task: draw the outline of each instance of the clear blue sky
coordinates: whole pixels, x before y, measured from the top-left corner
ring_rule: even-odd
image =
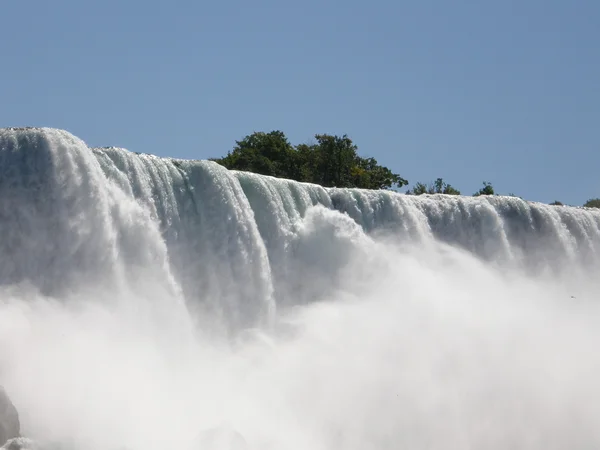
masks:
[[[309,141],[315,133],[349,134],[363,155],[373,157],[411,181],[428,181],[440,176],[469,195],[489,179],[500,193],[515,193],[531,200],[579,204],[600,194],[600,0],[472,0],[274,1],[156,1],[152,0],[54,1],[1,0],[0,126],[50,126],[69,130],[93,146],[113,145],[157,155],[199,159],[224,155],[237,140],[254,131],[283,130],[294,144]]]

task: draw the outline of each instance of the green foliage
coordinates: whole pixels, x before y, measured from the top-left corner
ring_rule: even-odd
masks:
[[[425,184],[421,182],[418,182],[413,186],[412,191],[410,188],[406,193],[406,194],[411,195],[420,195],[427,194],[429,190],[426,184]]]
[[[438,178],[428,186],[421,182],[417,182],[412,189],[405,192],[409,195],[436,194],[460,195],[460,191],[456,189],[448,183],[444,182],[442,178]]]
[[[325,134],[316,134],[316,145],[300,144],[294,148],[281,131],[273,131],[269,133],[256,132],[236,142],[237,146],[223,158],[212,160],[230,169],[246,171],[318,184],[328,187],[352,187],[370,189],[389,189],[395,186],[401,187],[409,182],[385,167],[380,166],[375,158],[363,158],[357,155],[357,147],[348,136],[337,136]]]
[[[245,137],[240,141],[236,141],[236,147],[223,158],[213,160],[230,169],[243,170],[261,174],[282,177],[287,175],[293,168],[295,164],[294,154],[294,150],[282,131],[273,131],[269,133],[257,132]]]
[[[357,152],[358,148],[347,135],[340,136],[325,134],[315,134],[316,143],[312,144],[302,144],[293,146],[282,131],[275,130],[268,133],[262,132],[255,132],[236,142],[235,146],[225,157],[211,159],[229,169],[245,171],[317,184],[328,187],[351,187],[369,189],[389,189],[408,185],[408,181],[386,167],[379,165],[376,159],[371,157],[360,157]],[[442,178],[438,178],[429,184],[418,182],[406,193],[411,195],[436,194],[461,195],[460,191],[447,183]],[[484,181],[482,187],[472,196],[496,195],[492,183]],[[583,207],[600,208],[600,198],[594,198],[587,201]],[[563,206],[560,201],[554,201],[550,205]],[[507,195],[516,197],[515,194]]]
[[[588,200],[583,206],[585,207],[594,208],[600,208],[600,198],[596,198]]]
[[[491,195],[495,195],[495,192],[493,187],[491,183],[489,182],[484,181],[483,184],[484,186],[480,190],[473,194],[473,196]]]

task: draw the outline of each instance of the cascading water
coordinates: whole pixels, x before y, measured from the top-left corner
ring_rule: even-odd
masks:
[[[49,129],[3,129],[0,138],[0,379],[20,413],[21,432],[44,449],[356,449],[591,449],[600,447],[599,323],[600,211],[543,205],[506,197],[407,196],[391,192],[325,188],[225,169],[212,162],[165,159],[114,148],[91,149],[68,132]]]

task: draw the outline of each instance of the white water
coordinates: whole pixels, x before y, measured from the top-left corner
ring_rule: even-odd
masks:
[[[21,414],[22,434],[52,449],[328,449],[593,449],[600,447],[600,353],[596,350],[600,341],[600,211],[526,203],[516,198],[412,197],[393,193],[323,188],[226,170],[211,162],[176,161],[114,149],[91,149],[66,131],[38,130],[0,130],[0,379]]]

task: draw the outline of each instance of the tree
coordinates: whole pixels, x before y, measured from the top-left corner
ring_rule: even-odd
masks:
[[[317,172],[320,180],[319,184],[329,187],[342,187],[350,185],[352,170],[358,161],[357,146],[345,135],[341,137],[324,134],[317,134],[315,137],[317,141]]]
[[[436,193],[440,193],[450,195],[460,195],[460,192],[449,184],[444,182],[442,178],[437,178],[435,182],[434,181],[434,186]]]
[[[557,206],[563,206],[565,205],[561,202],[556,200],[554,202],[550,203],[550,205]]]
[[[413,187],[413,188],[408,190],[405,194],[412,195],[421,195],[429,193],[429,190],[427,185],[421,182],[417,182]]]
[[[367,189],[390,189],[395,186],[399,188],[408,184],[407,180],[394,173],[386,167],[379,165],[375,158],[362,158],[358,157],[355,161],[352,171],[354,176],[349,186]]]
[[[223,158],[213,160],[230,169],[244,171],[248,171],[266,175],[285,177],[297,171],[297,163],[292,145],[288,141],[284,133],[280,131],[273,131],[269,133],[256,132],[246,137],[240,141],[236,141],[236,147]]]
[[[409,182],[385,167],[380,166],[375,158],[363,158],[357,155],[357,147],[347,135],[339,136],[324,134],[316,134],[316,144],[303,144],[293,147],[282,132],[274,131],[270,133],[256,132],[235,143],[236,147],[223,158],[212,160],[230,169],[253,172],[318,184],[328,187],[353,187],[369,189],[389,189],[395,186],[402,187]]]
[[[318,150],[316,145],[300,144],[295,147],[295,157],[297,162],[298,168],[295,174],[289,178],[291,178],[298,181],[307,182],[318,184],[320,182],[315,178],[315,174],[318,172]]]
[[[438,178],[428,186],[423,183],[419,182],[416,183],[412,190],[408,190],[407,194],[411,195],[434,194],[460,195],[460,191],[456,189],[449,184],[445,182],[442,178]]]
[[[596,198],[588,200],[583,206],[585,207],[592,208],[600,208],[600,198]]]
[[[474,196],[491,195],[495,195],[494,189],[491,183],[489,182],[484,181],[483,183],[484,187],[482,188],[474,194],[472,195]]]

